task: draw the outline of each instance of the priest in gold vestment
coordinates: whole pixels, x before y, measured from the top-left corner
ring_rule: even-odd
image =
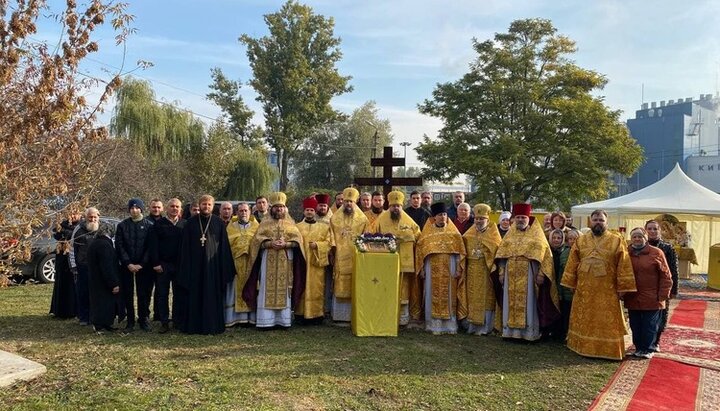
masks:
[[[334,237],[335,249],[332,308],[332,316],[334,321],[341,322],[349,322],[351,318],[351,301],[353,262],[353,254],[355,250],[355,238],[366,231],[368,222],[366,217],[356,204],[360,193],[354,188],[350,187],[345,189],[342,194],[344,204],[333,215],[331,219],[331,229]]]
[[[314,196],[317,201],[315,220],[318,221],[323,221],[329,224],[333,213],[330,209],[330,195],[328,194],[319,193]]]
[[[420,298],[420,290],[416,275],[414,251],[416,241],[420,234],[420,228],[410,216],[403,210],[404,200],[404,194],[400,191],[393,191],[388,194],[389,208],[378,217],[375,226],[375,232],[383,234],[393,234],[396,238],[400,262],[401,285],[399,325],[406,325],[410,322],[411,315],[414,320],[419,320],[421,315]]]
[[[306,257],[306,278],[305,291],[294,314],[302,317],[308,323],[320,323],[324,317],[325,311],[325,269],[329,264],[329,254],[333,241],[329,223],[322,221],[316,221],[315,217],[316,213],[317,200],[314,196],[303,199],[304,219],[297,224],[303,240],[302,246],[303,252]]]
[[[465,323],[469,334],[486,335],[493,332],[497,305],[491,274],[495,268],[495,255],[502,238],[496,225],[489,223],[489,214],[492,208],[486,204],[478,204],[473,208],[475,224],[467,230],[463,236],[467,253],[466,287],[467,297],[468,314]]]
[[[270,216],[262,220],[251,243],[249,260],[250,274],[243,290],[243,298],[251,309],[256,309],[256,328],[266,328],[278,326],[288,328],[292,323],[292,312],[297,306],[304,291],[305,283],[305,260],[302,249],[303,239],[294,221],[287,216],[286,197],[284,193],[278,192],[267,196],[271,205]]]
[[[240,203],[237,207],[237,221],[228,224],[227,229],[227,234],[234,262],[236,274],[232,283],[227,285],[225,307],[225,324],[227,328],[239,324],[255,323],[255,313],[250,309],[242,298],[242,290],[248,278],[248,261],[251,241],[254,236],[259,224],[256,220],[250,218],[251,214],[250,206],[246,203]]]
[[[583,356],[621,360],[625,352],[624,335],[628,333],[620,301],[626,293],[637,291],[631,261],[625,240],[621,235],[607,231],[607,213],[603,210],[595,210],[591,215],[591,232],[579,237],[572,248],[561,281],[561,285],[575,290],[571,311],[567,342],[568,348]]]
[[[441,202],[431,205],[432,217],[426,223],[417,242],[416,249],[416,268],[423,283],[425,329],[435,334],[457,334],[458,322],[467,316],[466,295],[464,288],[464,275],[466,252],[462,237],[453,223],[448,221],[445,204]]]
[[[499,246],[495,257],[499,270],[499,280],[503,284],[502,305],[502,337],[533,341],[541,339],[541,328],[548,327],[559,319],[559,300],[557,288],[553,283],[555,277],[552,253],[544,233],[542,224],[537,221],[530,222],[531,204],[514,204],[513,209],[515,223],[503,238]]]

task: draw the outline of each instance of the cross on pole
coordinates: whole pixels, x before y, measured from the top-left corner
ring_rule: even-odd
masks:
[[[422,178],[393,177],[393,167],[405,167],[405,158],[394,158],[392,146],[385,146],[383,150],[383,157],[379,158],[371,158],[371,167],[383,167],[383,173],[382,178],[355,178],[354,183],[359,186],[369,186],[382,185],[385,199],[392,189],[393,186],[422,186],[423,182]]]

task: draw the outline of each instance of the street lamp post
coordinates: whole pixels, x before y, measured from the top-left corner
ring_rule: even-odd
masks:
[[[407,142],[401,142],[400,145],[404,148],[404,152],[403,156],[406,162],[406,157],[407,147],[411,145],[411,143]],[[403,177],[407,177],[406,175],[406,171],[407,165],[405,162],[405,166],[403,168]]]

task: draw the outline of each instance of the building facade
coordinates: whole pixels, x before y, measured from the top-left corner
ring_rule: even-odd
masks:
[[[720,191],[720,182],[711,183],[713,179],[720,181],[720,175],[707,171],[707,165],[698,169],[698,164],[718,164],[717,158],[720,154],[720,97],[706,94],[695,100],[691,98],[646,103],[637,111],[634,119],[629,119],[627,123],[630,133],[645,150],[645,161],[636,174],[626,180],[627,191],[635,191],[652,184],[664,177],[673,169],[675,163],[679,163],[685,172],[696,181],[715,191]],[[702,182],[694,177],[703,174]],[[706,157],[706,159],[697,159],[697,157]]]

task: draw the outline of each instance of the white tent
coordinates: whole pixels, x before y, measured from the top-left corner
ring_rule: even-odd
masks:
[[[677,163],[675,168],[666,176],[656,183],[635,192],[616,198],[574,206],[571,211],[575,222],[584,226],[589,215],[596,209],[604,209],[608,214],[610,228],[626,227],[628,231],[637,226],[643,226],[646,221],[660,214],[670,214],[687,223],[687,230],[692,237],[692,246],[695,250],[699,265],[692,265],[692,273],[708,273],[709,247],[720,242],[720,195],[691,180],[681,169]]]

